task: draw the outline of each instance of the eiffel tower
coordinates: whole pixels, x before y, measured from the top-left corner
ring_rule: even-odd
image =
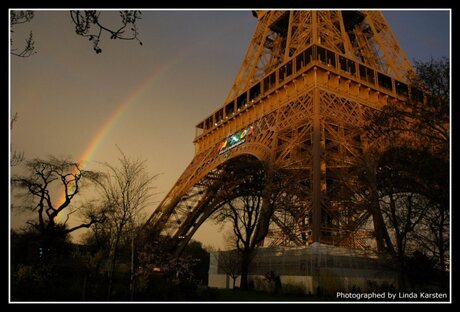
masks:
[[[270,181],[274,168],[289,173],[300,190],[296,206],[288,211],[269,213],[266,204],[262,208],[262,216],[256,229],[257,235],[264,235],[268,232],[274,244],[306,245],[315,242],[357,248],[364,224],[371,222],[372,216],[368,210],[355,207],[346,191],[346,185],[353,180],[353,169],[362,150],[368,143],[360,133],[368,110],[377,109],[392,101],[404,101],[415,94],[406,81],[405,75],[412,67],[380,11],[252,11],[258,23],[236,79],[223,105],[196,125],[195,156],[173,187],[150,217],[147,223],[155,234],[170,237],[175,254],[179,254],[196,231],[225,201],[223,190],[238,187],[224,178],[229,171],[224,167],[232,162],[261,163],[267,174],[263,194],[270,194]]]

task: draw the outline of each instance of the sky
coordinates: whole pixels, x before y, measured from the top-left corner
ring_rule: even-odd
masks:
[[[231,88],[257,24],[257,19],[248,11],[144,11],[138,24],[142,45],[134,41],[111,40],[106,35],[101,41],[102,54],[95,54],[89,40],[76,35],[68,11],[37,11],[31,23],[23,24],[15,28],[13,43],[19,47],[25,39],[29,31],[33,30],[37,54],[27,58],[10,57],[10,113],[19,115],[10,136],[13,149],[24,153],[27,159],[51,155],[67,157],[76,160],[91,149],[86,167],[90,169],[100,168],[99,162],[117,163],[118,155],[117,144],[128,157],[145,160],[150,174],[160,174],[155,181],[156,201],[146,213],[150,214],[171,188],[194,156],[193,141],[197,124],[223,104]],[[410,61],[426,61],[432,58],[449,57],[449,11],[384,11],[384,15]],[[222,248],[224,232],[208,221],[199,229],[194,238],[209,246]],[[11,214],[11,224],[13,228],[20,226],[24,217],[14,210]],[[110,22],[116,21],[117,15],[112,12],[103,12],[103,18]],[[100,128],[105,128],[103,136]]]

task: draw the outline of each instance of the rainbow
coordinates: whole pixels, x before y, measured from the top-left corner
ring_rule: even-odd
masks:
[[[101,144],[109,132],[114,128],[117,123],[132,104],[135,103],[137,98],[165,73],[172,67],[182,61],[188,53],[188,49],[182,51],[182,52],[171,58],[169,62],[165,62],[151,73],[133,92],[116,106],[114,110],[110,114],[99,128],[96,134],[92,138],[78,159],[78,163],[80,164],[80,169],[83,169],[88,162],[95,154]],[[58,198],[54,204],[56,208],[65,201],[65,192],[63,189],[59,194]],[[54,219],[56,223],[60,222],[65,212],[59,214]],[[71,173],[75,174],[77,171],[76,169]]]

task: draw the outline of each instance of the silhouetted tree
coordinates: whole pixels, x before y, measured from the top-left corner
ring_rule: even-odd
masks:
[[[222,204],[214,213],[211,218],[217,223],[223,224],[228,221],[232,224],[233,232],[231,247],[236,248],[241,256],[241,281],[240,286],[243,290],[248,288],[248,281],[249,267],[257,248],[265,239],[269,231],[269,226],[275,211],[275,207],[283,205],[287,206],[292,198],[289,187],[293,185],[287,175],[276,169],[266,166],[256,158],[249,156],[243,156],[224,163],[221,179],[225,179],[225,187]]]
[[[10,11],[10,24],[11,40],[10,45],[13,46],[13,38],[14,28],[16,25],[30,22],[34,17],[34,12],[29,10],[30,11]],[[20,51],[16,48],[11,48],[10,53],[15,56],[22,57],[28,57],[35,53],[35,49],[32,31],[31,31],[28,38],[27,38],[24,46]]]
[[[203,247],[201,242],[192,240],[187,245],[184,250],[183,255],[185,257],[190,257],[196,261],[191,268],[191,272],[193,279],[203,285],[207,285],[208,279],[208,272],[209,268],[210,256],[209,252]]]
[[[411,256],[407,257],[406,262],[406,269],[408,281],[413,288],[420,288],[420,286],[430,286],[438,279],[439,271],[440,270],[436,270],[436,264],[432,257],[430,257],[418,250],[415,250]]]
[[[81,224],[68,228],[67,223],[71,215],[77,211],[81,211],[83,207],[75,205],[73,201],[79,192],[84,180],[88,180],[97,181],[97,173],[81,169],[78,163],[73,162],[63,159],[59,159],[52,156],[45,160],[41,159],[35,159],[25,162],[24,166],[27,173],[23,175],[16,175],[12,177],[12,183],[14,187],[24,191],[19,195],[24,199],[23,206],[37,213],[37,220],[27,222],[41,235],[45,250],[51,247],[53,241],[81,228],[88,228],[92,225],[101,221],[104,216],[93,213],[87,214],[86,219]],[[67,214],[66,218],[62,224],[57,223],[57,218],[59,214]],[[52,194],[61,194],[62,191],[62,202],[52,198]]]
[[[233,283],[232,288],[235,290],[236,280],[241,274],[241,270],[242,266],[241,257],[237,250],[230,250],[226,251],[219,251],[213,254],[216,258],[218,265],[218,269],[222,270],[226,274],[232,278]]]
[[[121,21],[120,25],[116,26],[110,25],[101,17],[111,12],[92,10],[72,10],[70,13],[71,20],[75,27],[75,31],[77,35],[87,38],[92,42],[94,51],[98,54],[103,52],[99,45],[103,34],[107,33],[112,40],[118,39],[123,40],[135,40],[142,44],[138,37],[138,31],[137,22],[141,17],[141,11],[129,10],[118,11]],[[30,22],[34,18],[35,12],[30,10],[24,11],[19,11],[11,10],[10,15],[11,34],[14,34],[14,26],[21,24]],[[11,48],[11,54],[20,57],[28,57],[35,53],[36,54],[32,30],[23,47],[20,51],[16,48]],[[13,46],[13,39],[11,39],[11,46]]]
[[[121,156],[119,160],[120,167],[116,167],[110,164],[105,163],[107,171],[95,180],[98,189],[102,197],[101,207],[106,217],[104,223],[95,230],[104,235],[109,239],[110,262],[108,298],[110,298],[112,289],[113,277],[115,271],[119,249],[123,239],[128,240],[134,239],[136,226],[142,222],[144,217],[141,212],[150,202],[153,195],[152,191],[153,189],[152,182],[156,177],[149,174],[145,165],[145,161],[133,160],[129,158],[119,149]]]
[[[366,128],[371,139],[386,143],[375,156],[375,167],[380,211],[385,214],[386,225],[393,236],[397,257],[402,272],[405,266],[404,261],[414,249],[425,248],[425,252],[436,258],[440,269],[447,275],[446,261],[448,257],[449,227],[449,106],[450,93],[449,61],[445,58],[437,61],[415,62],[416,72],[409,75],[410,91],[406,101],[393,101],[372,115]]]
[[[233,231],[233,243],[240,254],[241,258],[241,280],[240,289],[247,289],[247,282],[249,266],[253,257],[257,245],[261,240],[255,242],[255,231],[261,211],[263,198],[259,195],[244,195],[231,200],[217,212],[217,215],[213,218],[218,222],[230,221],[232,223]]]
[[[137,40],[142,46],[142,42],[138,38],[137,20],[140,19],[141,11],[118,11],[121,18],[121,25],[115,29],[110,29],[107,25],[102,22],[102,12],[93,10],[82,11],[78,10],[70,11],[71,18],[75,26],[75,30],[78,36],[79,35],[89,39],[93,44],[93,49],[97,54],[102,52],[102,50],[99,46],[102,34],[105,32],[110,35],[110,39],[131,40]]]
[[[396,101],[390,102],[379,111],[375,111],[366,128],[373,139],[389,136],[393,141],[398,140],[401,145],[427,151],[445,159],[449,157],[449,90],[449,62],[445,57],[437,61],[432,59],[427,62],[415,62],[415,68],[416,72],[408,74],[411,87],[411,92],[406,101]]]
[[[450,119],[450,65],[447,57],[439,60],[431,60],[427,62],[415,62],[416,74],[412,82],[428,93],[425,104],[417,106],[416,128],[427,138],[419,143],[423,146],[432,146],[429,150],[432,156],[425,158],[431,160],[429,164],[425,162],[423,173],[425,173],[426,188],[432,191],[428,193],[433,204],[424,221],[430,235],[425,235],[424,241],[431,242],[434,250],[430,253],[437,258],[436,262],[442,273],[441,285],[446,289],[448,288],[448,274],[449,244],[450,239],[449,224],[450,219],[449,198],[450,187],[449,182],[449,146],[450,134],[449,129]]]
[[[18,152],[17,150],[13,150],[12,143],[11,145],[10,164],[11,167],[17,166],[24,161],[24,152]],[[17,122],[18,118],[18,114],[16,112],[12,117],[10,121],[10,131],[12,131],[14,123]]]
[[[231,236],[233,248],[236,248],[241,258],[241,279],[240,288],[247,289],[248,270],[256,248],[266,235],[256,235],[256,230],[260,220],[263,202],[262,198],[264,189],[265,173],[263,166],[257,159],[249,157],[244,157],[227,162],[225,166],[226,173],[223,177],[228,183],[227,192],[225,196],[224,204],[211,216],[216,223],[223,224],[230,221],[233,231],[233,235]]]
[[[384,216],[386,223],[390,228],[394,236],[397,257],[399,265],[400,281],[400,287],[404,289],[406,285],[406,266],[405,261],[409,244],[411,239],[411,234],[417,231],[419,225],[425,216],[429,205],[427,199],[419,194],[411,192],[406,192],[396,189],[395,185],[390,180],[384,183],[387,190],[387,195],[381,198],[380,203],[380,208]]]
[[[448,205],[440,206],[434,203],[427,212],[426,217],[421,221],[420,230],[416,233],[414,233],[414,238],[415,242],[424,253],[424,255],[428,256],[439,270],[441,271],[441,285],[444,289],[448,289],[449,283],[449,278],[448,274],[449,270],[449,260],[450,256],[449,247],[450,238],[449,221],[449,209]]]
[[[136,287],[138,295],[147,299],[155,299],[170,300],[173,298],[178,298],[183,299],[184,292],[190,295],[193,294],[196,285],[193,281],[196,267],[201,265],[195,256],[187,255],[177,256],[173,257],[171,253],[171,241],[170,237],[164,236],[159,237],[148,227],[141,230],[137,241],[138,249],[138,270],[136,274],[138,287]]]

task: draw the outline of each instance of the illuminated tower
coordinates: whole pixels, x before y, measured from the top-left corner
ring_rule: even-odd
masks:
[[[265,214],[257,228],[262,234],[271,219],[270,231],[272,243],[303,245],[315,242],[352,247],[362,247],[358,235],[363,224],[368,223],[372,216],[367,209],[357,209],[352,202],[346,185],[353,183],[353,170],[357,165],[357,159],[366,145],[360,126],[365,122],[366,111],[379,108],[391,101],[403,101],[412,93],[405,81],[405,74],[412,67],[380,11],[257,11],[253,13],[259,21],[238,74],[225,103],[196,126],[195,157],[147,222],[155,233],[172,237],[176,253],[180,252],[202,223],[225,201],[223,189],[237,188],[222,176],[229,172],[223,169],[230,161],[257,159],[267,171],[266,193],[270,191],[270,170],[280,170],[292,174],[292,179],[299,188],[297,204],[292,210]]]

